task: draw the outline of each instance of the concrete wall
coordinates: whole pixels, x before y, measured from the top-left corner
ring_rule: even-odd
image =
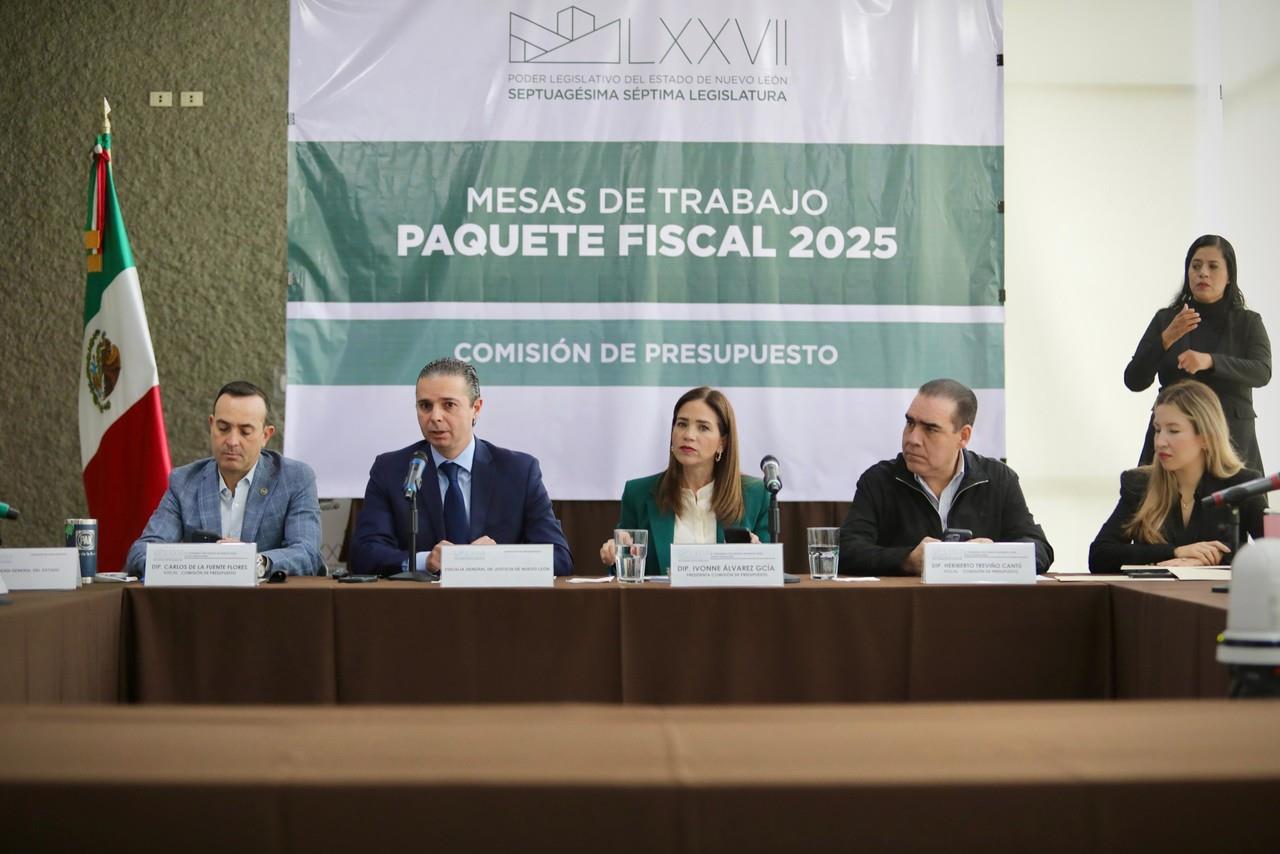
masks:
[[[81,248],[90,152],[99,125],[102,96],[112,104],[114,168],[154,341],[173,460],[178,464],[208,454],[207,415],[213,393],[224,381],[243,377],[265,388],[283,413],[285,266],[286,100],[289,12],[286,0],[126,0],[114,4],[84,0],[6,0],[0,4],[0,237],[0,377],[0,498],[23,509],[23,521],[0,523],[4,545],[54,545],[63,518],[86,513],[76,420],[85,268]],[[149,108],[149,90],[203,90],[204,108]]]

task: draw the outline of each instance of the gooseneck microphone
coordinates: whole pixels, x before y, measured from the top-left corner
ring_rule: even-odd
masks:
[[[404,494],[406,498],[413,498],[420,488],[423,475],[427,465],[427,454],[423,451],[418,451],[413,455],[407,476],[404,483]]]
[[[12,520],[16,520],[20,518],[20,512],[14,507],[4,502],[0,502],[0,519]]]
[[[760,464],[763,476],[764,486],[767,492],[774,494],[778,493],[782,487],[782,482],[780,474],[780,465],[777,459],[771,455],[767,455],[762,459]]]
[[[1207,508],[1227,504],[1235,504],[1247,498],[1280,489],[1280,471],[1271,475],[1256,479],[1215,492],[1203,498],[1201,502],[1202,506]]]

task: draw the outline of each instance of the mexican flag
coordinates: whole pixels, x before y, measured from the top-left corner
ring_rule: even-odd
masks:
[[[84,481],[89,513],[99,522],[98,571],[120,571],[130,546],[140,534],[165,490],[171,465],[163,419],[157,369],[137,275],[115,189],[111,167],[109,125],[105,125],[93,149],[88,192],[88,210],[85,234],[88,268],[84,302],[84,320],[79,397],[80,439]]]

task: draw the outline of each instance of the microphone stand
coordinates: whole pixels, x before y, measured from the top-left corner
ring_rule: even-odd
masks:
[[[419,522],[417,500],[419,489],[414,489],[410,500],[411,506],[411,527],[410,555],[409,572],[416,572],[417,542],[419,530]]]
[[[1240,537],[1240,512],[1236,501],[1228,501],[1223,503],[1229,512],[1228,521],[1219,524],[1217,532],[1230,550],[1230,556],[1233,561],[1239,549]],[[1214,592],[1229,593],[1230,589],[1229,583],[1212,588]]]
[[[1238,552],[1240,540],[1240,513],[1238,505],[1233,503],[1229,505],[1229,520],[1223,527],[1227,528],[1226,532],[1228,536],[1226,543],[1230,548],[1232,557]]]
[[[778,490],[766,488],[769,493],[768,530],[771,543],[780,544],[780,510],[778,500]],[[801,580],[802,575],[794,573],[789,573],[784,570],[783,575],[784,584],[797,583]]]
[[[768,523],[770,542],[779,543],[780,527],[780,512],[777,495],[777,491],[770,491]]]
[[[425,583],[438,580],[438,576],[429,570],[424,572],[416,570],[417,545],[419,522],[417,501],[419,488],[414,488],[410,496],[411,516],[410,525],[411,529],[410,558],[407,570],[388,576],[388,580]]]

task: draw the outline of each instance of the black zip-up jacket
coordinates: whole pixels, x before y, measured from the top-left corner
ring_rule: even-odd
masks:
[[[903,575],[902,562],[924,537],[942,538],[943,530],[939,514],[899,453],[896,459],[881,461],[865,471],[859,479],[853,501],[841,529],[839,571],[843,575],[882,576]],[[1032,542],[1035,546],[1037,573],[1044,573],[1053,561],[1053,549],[1027,507],[1016,473],[1002,462],[964,450],[965,472],[949,512],[948,527],[970,529],[975,537],[985,537],[997,542]]]

